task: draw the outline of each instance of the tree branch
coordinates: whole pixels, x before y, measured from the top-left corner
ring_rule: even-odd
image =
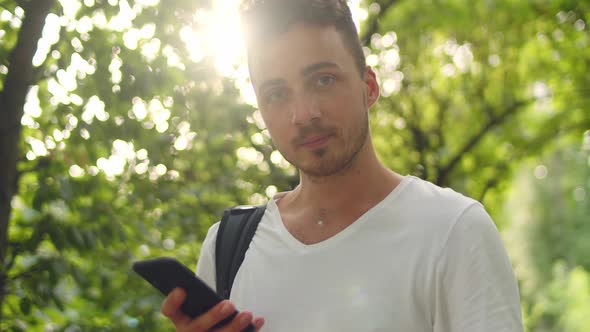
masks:
[[[13,275],[7,276],[7,281],[12,281],[25,277],[31,277],[35,275],[39,272],[43,270],[42,267],[35,267],[31,269],[23,271],[19,273]]]
[[[10,242],[8,246],[12,247],[12,252],[10,256],[4,266],[4,271],[9,271],[12,267],[14,264],[16,260],[16,258],[21,251],[21,246],[23,245],[19,242]]]
[[[516,102],[500,115],[492,118],[474,135],[466,143],[448,163],[448,164],[440,168],[440,172],[436,180],[436,184],[441,185],[446,185],[447,178],[450,173],[456,166],[465,154],[473,149],[489,131],[505,122],[510,116],[515,114],[531,101],[519,101],[521,102]]]
[[[485,184],[478,198],[478,202],[483,202],[484,198],[488,191],[497,186],[500,182],[500,180],[505,179],[505,177],[501,177],[497,175],[488,179]],[[498,174],[504,172],[506,172],[509,168],[510,162],[500,162],[494,166],[494,168],[497,172]]]
[[[415,144],[415,148],[421,157],[419,162],[422,168],[420,169],[415,170],[422,174],[416,174],[423,179],[427,179],[429,175],[428,170],[426,163],[426,151],[430,146],[428,139],[424,131],[420,128],[419,124],[422,122],[418,118],[418,113],[415,99],[411,98],[411,113],[413,117],[414,121],[408,121],[408,128],[412,135]]]
[[[431,95],[434,100],[438,106],[437,123],[434,133],[438,141],[438,146],[435,151],[440,151],[440,149],[446,146],[445,138],[443,133],[444,131],[444,127],[447,116],[449,105],[450,103],[448,98],[443,98],[434,91],[434,89],[431,89]],[[440,153],[435,154],[437,161],[437,165],[440,160]]]
[[[23,109],[27,92],[31,82],[33,73],[32,59],[36,51],[38,43],[46,17],[56,0],[45,0],[43,1],[30,1],[25,4],[19,3],[24,9],[24,15],[16,44],[9,56],[8,72],[4,80],[4,88],[0,95],[0,131],[3,135],[0,139],[0,262],[5,262],[11,207],[11,201],[17,189],[17,164],[21,127],[20,122],[23,115]],[[6,285],[6,271],[2,263],[0,267],[0,320]]]
[[[508,161],[504,161],[497,163],[494,167],[499,173],[508,171],[511,163],[515,160],[518,160],[524,158],[532,152],[531,150],[522,151],[514,156]],[[528,143],[528,146],[535,147],[539,150],[543,147],[547,145],[550,141],[555,140],[555,136],[545,135],[539,135]],[[582,131],[590,128],[590,119],[587,121],[580,123],[575,123],[559,128],[558,135],[573,130],[580,130]],[[494,177],[487,180],[482,192],[480,193],[478,201],[483,201],[487,192],[498,185],[504,177]]]

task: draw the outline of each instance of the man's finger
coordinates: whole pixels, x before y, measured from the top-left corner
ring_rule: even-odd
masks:
[[[184,290],[180,288],[176,288],[170,292],[163,303],[161,308],[161,312],[167,317],[176,325],[188,322],[191,319],[183,313],[180,309],[180,307],[186,298],[186,294]]]
[[[260,317],[258,317],[254,319],[252,323],[254,325],[255,329],[256,332],[260,331],[260,330],[264,324],[265,323],[264,318]]]
[[[220,331],[243,331],[247,326],[253,322],[253,316],[250,312],[244,311],[238,314],[231,322],[221,328]]]
[[[233,304],[229,300],[224,300],[219,303],[209,310],[209,311],[193,320],[190,324],[189,330],[202,331],[200,330],[208,331],[221,321],[226,318],[230,316],[236,310]]]

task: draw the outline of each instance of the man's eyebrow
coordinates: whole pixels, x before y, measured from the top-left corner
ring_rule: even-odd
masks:
[[[335,63],[327,61],[322,61],[324,62],[320,62],[312,64],[304,68],[301,72],[303,76],[308,76],[314,72],[325,68],[341,68]]]
[[[276,85],[280,85],[285,84],[285,80],[281,79],[272,79],[264,81],[260,84],[259,88],[261,91],[267,87]]]
[[[328,68],[341,68],[337,64],[332,62],[326,61],[316,63],[312,64],[306,67],[301,70],[301,74],[304,76],[308,76],[317,71],[321,69]],[[270,86],[283,85],[287,82],[283,79],[275,78],[277,79],[270,79],[263,82],[259,85],[258,89],[262,91],[264,89]]]

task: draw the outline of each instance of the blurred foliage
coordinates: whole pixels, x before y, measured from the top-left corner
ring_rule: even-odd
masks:
[[[414,172],[440,185],[449,185],[478,199],[482,199],[493,212],[499,209],[502,193],[518,161],[541,152],[550,145],[556,135],[572,135],[579,137],[589,127],[590,81],[589,75],[590,39],[586,19],[590,11],[590,3],[565,1],[478,1],[398,1],[383,14],[379,9],[389,1],[378,1],[382,6],[372,5],[373,17],[379,18],[378,35],[372,34],[369,62],[375,62],[385,95],[391,92],[391,96],[384,98],[376,110],[375,132],[377,147],[390,167]]]
[[[529,331],[587,331],[590,326],[590,241],[590,144],[590,131],[587,131],[582,144],[568,140],[559,140],[555,150],[549,151],[539,158],[528,160],[515,177],[514,184],[508,195],[504,218],[511,220],[511,226],[505,229],[505,238],[510,249],[517,274],[521,280],[520,287],[526,324]]]
[[[275,190],[288,190],[298,182],[295,172],[276,154],[254,108],[243,102],[233,79],[220,75],[213,65],[215,54],[193,61],[180,32],[186,25],[196,30],[205,29],[195,12],[209,9],[209,1],[93,0],[61,0],[46,21],[59,23],[54,40],[36,68],[37,76],[27,99],[18,169],[21,175],[9,227],[9,251],[5,261],[8,280],[0,330],[31,331],[159,331],[170,327],[158,311],[162,298],[128,269],[133,259],[169,254],[194,267],[205,232],[227,206],[262,202]],[[568,152],[555,142],[578,140],[590,126],[589,95],[590,36],[588,22],[590,3],[583,1],[379,1],[364,1],[368,16],[361,28],[367,47],[368,62],[376,68],[384,92],[378,106],[372,110],[372,130],[376,147],[385,164],[402,173],[414,174],[482,200],[504,230],[517,223],[511,212],[522,211],[530,214],[531,237],[520,241],[533,244],[516,266],[523,290],[523,306],[529,331],[581,331],[588,326],[588,243],[583,236],[588,233],[589,198],[574,202],[571,193],[573,183],[589,192],[587,161],[563,161],[583,155]],[[0,9],[0,83],[2,87],[23,14],[16,1],[1,0]],[[525,162],[543,155],[555,156],[546,181],[529,188],[530,204],[509,195]],[[114,27],[106,23],[132,15],[132,20]],[[505,203],[514,205],[501,215]],[[560,164],[564,171],[553,177]],[[548,202],[561,202],[559,208]]]

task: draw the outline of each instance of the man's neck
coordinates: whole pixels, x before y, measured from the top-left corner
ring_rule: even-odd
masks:
[[[346,208],[355,207],[361,208],[375,205],[391,192],[402,179],[400,175],[386,168],[378,159],[372,147],[360,153],[366,155],[359,155],[350,167],[339,174],[323,177],[313,177],[301,172],[300,179],[300,184],[296,189],[289,193],[288,205],[309,208],[313,210],[346,210]]]
[[[312,244],[321,242],[335,235],[356,221],[364,214],[384,199],[402,180],[401,176],[386,168],[378,159],[373,149],[369,146],[359,152],[352,164],[338,174],[319,178],[301,172],[300,185],[280,198],[277,203],[283,224],[294,237],[304,244]]]

